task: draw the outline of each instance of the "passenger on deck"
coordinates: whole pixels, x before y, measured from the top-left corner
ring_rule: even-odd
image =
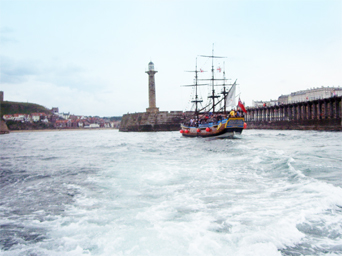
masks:
[[[230,111],[230,117],[235,117],[235,113],[234,109]]]

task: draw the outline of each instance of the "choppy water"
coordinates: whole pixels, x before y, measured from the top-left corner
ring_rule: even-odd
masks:
[[[332,132],[245,130],[241,139],[219,140],[209,140],[201,138],[182,138],[178,132],[152,133],[121,133],[115,130],[96,130],[92,131],[66,131],[13,133],[0,137],[0,255],[208,255],[342,255],[342,133]]]

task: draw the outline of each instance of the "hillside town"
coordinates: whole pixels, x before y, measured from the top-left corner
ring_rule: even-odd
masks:
[[[121,125],[122,131],[124,126],[129,124],[125,118],[123,123],[121,124],[121,117],[112,118],[84,116],[80,115],[75,115],[68,113],[59,113],[58,107],[55,107],[50,110],[45,108],[42,112],[36,112],[28,114],[20,113],[20,110],[15,114],[6,114],[2,115],[2,118],[5,122],[10,130],[54,129],[83,129],[106,128],[114,128],[119,129]],[[314,100],[331,98],[332,97],[340,97],[342,94],[342,89],[340,86],[336,87],[323,87],[293,92],[291,94],[279,96],[277,100],[263,101],[253,101],[252,106],[246,109],[262,108],[292,104],[300,102],[306,102]],[[159,121],[166,119],[165,112],[158,111],[151,116],[151,123],[155,122],[157,116],[161,118]],[[0,90],[0,103],[3,102],[3,92]],[[171,111],[170,117],[174,119],[174,111]],[[133,117],[132,126],[136,123],[135,119]],[[181,112],[177,114],[183,115],[183,113]],[[174,124],[178,127],[179,123]]]
[[[93,117],[74,115],[69,114],[71,113],[59,113],[57,108],[52,108],[51,113],[49,114],[43,112],[41,113],[21,114],[3,115],[3,118],[6,122],[11,121],[25,123],[37,123],[39,122],[47,124],[51,127],[58,129],[63,129],[82,128],[86,129],[93,128],[118,128],[121,121],[112,121],[108,118]]]

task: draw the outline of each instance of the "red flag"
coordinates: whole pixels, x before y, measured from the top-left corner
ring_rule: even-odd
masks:
[[[201,68],[200,71],[200,72],[204,72]]]
[[[218,72],[221,72],[221,68],[219,67],[217,68]]]
[[[240,99],[239,97],[238,105],[244,113],[248,113],[247,112],[243,104]]]

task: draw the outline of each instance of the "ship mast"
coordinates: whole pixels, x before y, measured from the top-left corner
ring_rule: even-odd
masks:
[[[205,57],[212,58],[212,70],[211,68],[212,76],[211,80],[212,90],[212,94],[207,98],[212,99],[212,112],[215,113],[215,99],[220,97],[220,96],[215,94],[215,80],[223,80],[221,79],[215,79],[214,72],[214,58],[225,58],[227,57],[215,56],[214,55],[214,45],[213,43],[212,54],[211,56],[204,55],[200,55],[201,57]]]
[[[191,102],[191,103],[195,103],[195,115],[199,120],[199,116],[198,103],[200,103],[204,101],[200,99],[199,100],[198,93],[198,86],[202,86],[207,85],[209,84],[198,84],[198,72],[200,72],[201,71],[197,70],[197,59],[196,57],[196,61],[195,70],[193,71],[185,71],[188,72],[194,72],[195,74],[195,84],[189,85],[182,85],[185,86],[190,86],[195,87],[195,97]]]
[[[190,102],[195,103],[195,114],[198,120],[199,111],[198,110],[198,103],[203,102],[203,100],[199,100],[198,97],[198,76],[197,63],[197,59],[196,57],[196,61],[195,72],[194,70],[195,74],[195,99]]]
[[[223,63],[223,80],[224,78],[223,83],[223,92],[221,92],[223,95],[223,105],[224,103],[223,111],[226,116],[226,97],[228,94],[228,92],[226,90],[226,86],[225,82],[226,78],[225,73],[225,63]]]

